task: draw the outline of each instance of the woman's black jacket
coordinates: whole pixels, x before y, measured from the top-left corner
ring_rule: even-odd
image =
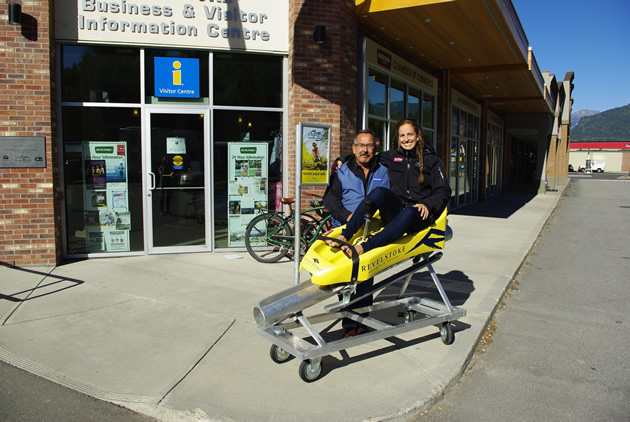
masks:
[[[451,191],[443,162],[435,153],[434,149],[430,145],[425,145],[423,151],[423,166],[422,170],[424,177],[423,183],[419,184],[418,180],[420,172],[420,166],[416,150],[392,149],[376,155],[379,162],[388,168],[391,189],[407,206],[420,203],[426,205],[432,217],[437,218],[450,201]]]

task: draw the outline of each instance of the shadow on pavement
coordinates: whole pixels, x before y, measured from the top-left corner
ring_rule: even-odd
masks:
[[[440,338],[440,333],[436,327],[436,332],[409,340],[404,340],[398,337],[390,337],[384,340],[391,342],[391,345],[365,353],[351,357],[345,349],[338,352],[341,356],[341,359],[333,355],[327,355],[322,357],[323,371],[319,378],[322,378],[333,371],[355,363],[370,359],[389,353],[417,345],[432,340],[437,342]],[[451,323],[453,328],[453,333],[459,333],[472,327],[468,324],[458,320]],[[339,339],[343,334],[343,330],[330,332],[328,340]],[[315,341],[308,337],[307,341]],[[335,334],[338,338],[334,338]]]
[[[423,343],[427,341],[440,339],[440,333],[436,327],[436,332],[418,337],[411,340],[405,340],[399,337],[390,337],[386,339],[391,345],[352,357],[344,350],[338,351],[342,358],[332,355],[322,356],[323,371],[320,378],[335,370],[351,364],[369,359]],[[461,271],[451,271],[445,274],[438,274],[438,278],[449,300],[454,307],[458,307],[466,302],[474,290],[473,281]],[[405,298],[414,296],[443,303],[439,292],[429,272],[423,271],[414,274],[403,296]],[[397,325],[404,322],[404,314],[401,307],[394,307],[372,312],[369,314],[385,324]],[[320,333],[326,342],[331,342],[342,339],[345,331],[341,329],[340,318],[333,321],[324,329]],[[401,280],[387,287],[374,297],[375,302],[396,300],[405,280]],[[456,319],[451,323],[454,333],[466,330],[472,327],[468,324]],[[314,345],[317,344],[312,337],[305,337],[304,340]]]
[[[462,272],[458,270],[454,270],[444,274],[438,274],[438,277],[444,289],[449,300],[453,306],[460,306],[464,304],[475,289],[472,280]],[[442,302],[441,297],[428,271],[423,271],[414,274],[410,283],[403,297],[407,297],[416,296],[440,302]],[[397,282],[385,289],[377,296],[377,300],[392,300],[396,299],[403,284],[403,280]]]
[[[32,274],[41,275],[42,277],[35,287],[16,292],[8,293],[4,293],[0,292],[0,300],[6,300],[18,303],[38,298],[63,291],[77,286],[84,283],[84,281],[66,277],[50,274],[50,272],[45,272],[28,269],[21,267],[4,265],[0,264],[1,265],[12,270],[24,272]],[[65,282],[73,283],[72,285],[60,286],[54,290],[39,294],[35,294],[36,292]],[[51,267],[51,273],[55,268]],[[53,279],[49,282],[45,281],[49,279]],[[22,298],[19,297],[23,295],[27,295]]]
[[[451,211],[450,214],[455,215],[461,215],[485,217],[500,218],[508,218],[517,211],[533,199],[537,195],[528,193],[509,192],[501,194],[483,201]]]

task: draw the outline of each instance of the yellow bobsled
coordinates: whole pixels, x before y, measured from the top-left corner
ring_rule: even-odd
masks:
[[[388,245],[372,249],[359,256],[354,252],[351,259],[339,248],[330,248],[324,240],[338,237],[341,233],[344,226],[336,228],[314,242],[305,255],[300,264],[300,270],[304,269],[312,274],[311,283],[319,285],[330,285],[342,283],[365,281],[392,266],[410,258],[430,252],[443,249],[447,234],[447,210],[445,209],[437,220],[427,228],[419,232],[408,234]],[[377,213],[370,221],[368,227],[368,236],[373,235],[383,229],[383,224]],[[347,244],[352,245],[362,242],[364,227],[362,226]]]

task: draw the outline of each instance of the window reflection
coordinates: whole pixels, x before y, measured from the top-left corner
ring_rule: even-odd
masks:
[[[386,138],[385,125],[383,121],[372,119],[368,119],[368,129],[372,130],[375,134],[377,139],[376,140],[377,144],[379,144],[377,151],[384,151],[389,148],[386,142]]]
[[[428,128],[434,128],[434,111],[435,97],[431,95],[425,93],[423,96],[423,117],[422,121],[423,127]]]
[[[282,107],[282,58],[275,56],[228,53],[214,53],[214,103],[218,105]]]
[[[74,45],[64,45],[61,49],[61,57],[62,101],[69,102],[140,103],[140,53],[138,49],[119,47],[78,46]]]
[[[405,92],[405,84],[392,78],[392,82],[390,92],[390,119],[395,120],[399,120],[405,117],[405,104],[404,100]]]
[[[414,119],[419,122],[421,121],[420,117],[421,115],[420,106],[420,102],[421,92],[414,88],[409,88],[408,101],[407,111],[406,116]]]
[[[381,151],[397,146],[396,123],[401,119],[408,117],[422,123],[422,127],[425,134],[425,141],[429,144],[434,145],[434,136],[433,132],[435,116],[435,97],[427,94],[417,87],[408,84],[401,80],[395,79],[370,68],[368,78],[367,108],[369,127],[374,130],[384,128],[383,140],[388,140],[382,144]]]
[[[387,78],[385,75],[372,71],[371,72],[368,79],[369,86],[368,87],[368,113],[377,116],[386,117],[386,100]]]

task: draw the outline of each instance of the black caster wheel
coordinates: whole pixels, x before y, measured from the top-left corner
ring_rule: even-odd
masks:
[[[449,345],[453,343],[454,341],[454,335],[453,331],[452,326],[449,322],[443,323],[440,329],[440,336],[444,344]]]
[[[414,311],[406,311],[404,315],[404,322],[407,323],[414,321],[416,318],[416,312]]]
[[[284,350],[275,344],[271,346],[270,351],[270,356],[271,358],[274,362],[279,364],[284,363],[290,360],[293,356]]]
[[[316,359],[312,360],[306,360],[301,362],[299,369],[299,375],[302,380],[308,383],[312,382],[318,379],[322,372],[322,365],[320,359]]]

